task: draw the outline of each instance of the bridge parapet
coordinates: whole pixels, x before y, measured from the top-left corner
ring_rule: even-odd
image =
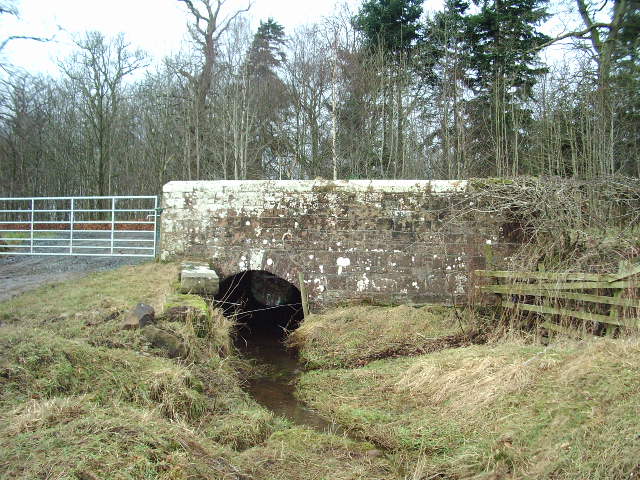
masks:
[[[171,182],[164,186],[161,244],[163,258],[175,256],[208,259],[221,278],[248,270],[262,270],[270,272],[296,285],[299,271],[303,271],[312,303],[326,305],[362,298],[385,302],[446,303],[466,301],[469,293],[470,275],[473,270],[487,268],[486,245],[491,245],[492,260],[498,264],[510,251],[512,246],[500,240],[500,223],[489,215],[456,216],[459,206],[469,202],[467,181],[370,180],[318,181],[217,181]]]

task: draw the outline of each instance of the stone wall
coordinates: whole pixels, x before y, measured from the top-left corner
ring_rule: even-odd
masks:
[[[458,216],[460,207],[470,202],[468,191],[471,187],[464,181],[322,181],[228,181],[170,182],[164,186],[161,243],[162,258],[177,256],[210,260],[221,278],[246,270],[266,270],[298,285],[298,271],[304,273],[312,304],[325,305],[362,298],[386,302],[444,303],[465,302],[472,291],[472,271],[487,267],[487,256],[499,266],[511,250],[511,245],[501,240],[501,226],[491,216],[480,214]]]

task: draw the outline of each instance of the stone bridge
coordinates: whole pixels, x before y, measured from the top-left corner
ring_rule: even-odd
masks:
[[[268,272],[297,286],[299,272],[303,272],[312,305],[329,305],[356,299],[366,299],[377,302],[464,303],[472,291],[472,270],[486,268],[488,260],[500,264],[509,253],[510,245],[501,238],[501,225],[488,214],[458,215],[461,207],[469,205],[471,187],[466,181],[368,180],[318,181],[216,181],[170,182],[164,186],[161,240],[162,258],[177,257],[208,260],[223,280],[243,271]]]

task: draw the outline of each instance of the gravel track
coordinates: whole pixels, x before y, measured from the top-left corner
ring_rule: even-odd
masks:
[[[121,266],[137,264],[152,260],[151,258],[137,257],[100,257],[78,256],[38,256],[20,255],[12,256],[0,255],[0,302],[12,297],[46,284],[55,283],[83,276],[92,272],[103,271],[117,268]]]
[[[4,255],[0,256],[0,302],[42,285],[59,282],[80,277],[89,273],[114,269],[124,265],[132,265],[152,260],[152,257],[134,257],[118,256],[112,257],[84,256],[32,255]],[[93,231],[74,231],[73,247],[85,253],[90,246],[92,253],[110,254],[111,232]],[[141,254],[149,252],[135,249],[151,247],[154,232],[142,232],[117,233],[117,238],[114,242],[114,252],[120,253]],[[66,245],[70,238],[64,233],[48,235],[34,240],[34,251],[44,253],[60,252],[60,247],[48,248],[52,245]],[[105,243],[105,248],[92,248]]]

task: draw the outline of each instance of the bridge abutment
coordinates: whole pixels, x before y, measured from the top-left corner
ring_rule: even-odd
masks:
[[[243,271],[256,270],[270,272],[294,284],[298,283],[298,272],[303,271],[312,304],[327,305],[358,299],[386,302],[444,303],[465,303],[470,295],[473,270],[487,267],[487,254],[489,245],[491,261],[499,265],[513,247],[501,238],[501,224],[489,214],[459,215],[461,206],[470,202],[469,184],[465,181],[371,180],[321,181],[218,181],[170,182],[164,186],[161,246],[162,257],[188,257],[208,260],[222,279]]]

